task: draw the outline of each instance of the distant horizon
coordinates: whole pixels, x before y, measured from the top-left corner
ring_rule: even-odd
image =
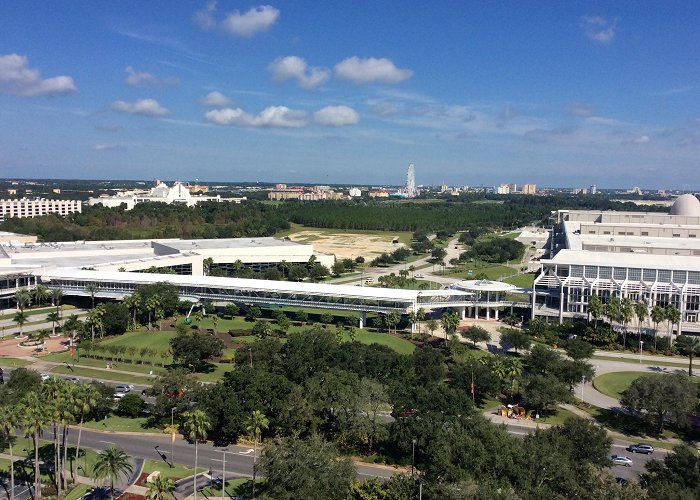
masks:
[[[243,180],[231,181],[195,179],[172,179],[158,178],[156,179],[170,185],[176,182],[187,184],[212,185],[212,184],[229,185],[243,184],[252,185],[259,184],[273,186],[277,184],[285,184],[289,186],[316,186],[367,187],[401,188],[404,184],[359,183],[329,182],[294,182],[272,181],[247,181]],[[151,184],[155,179],[114,179],[82,178],[74,177],[66,178],[54,177],[50,178],[28,177],[8,177],[0,179],[0,183],[15,182],[30,182],[35,181],[49,183],[53,181],[58,182],[101,182],[124,183],[140,183]],[[662,190],[672,193],[690,193],[695,194],[699,192],[689,189],[647,188],[640,186],[619,187],[607,187],[595,185],[598,191],[613,192],[627,191],[637,187],[641,190],[649,192]],[[497,187],[502,184],[512,184],[509,182],[501,182],[493,184],[472,185],[466,184],[447,184],[452,188],[461,188],[465,186],[476,189]],[[536,183],[537,190],[560,190],[584,188],[589,189],[591,185],[585,186],[581,185],[563,186],[541,186]],[[420,188],[439,188],[443,184],[416,184]],[[521,184],[515,183],[518,189],[527,184],[535,184],[525,182]],[[4,196],[0,192],[0,197]]]
[[[7,0],[0,3],[0,167],[3,176],[89,178],[134,177],[187,179],[196,171],[199,178],[292,183],[396,185],[404,180],[409,163],[416,164],[416,184],[492,186],[507,182],[545,186],[661,186],[665,189],[700,189],[696,173],[700,167],[700,58],[700,11],[696,0],[679,0],[669,4],[591,0],[524,2],[487,2],[450,0],[437,4],[399,1],[359,2],[196,0],[189,2],[122,0],[118,2]]]

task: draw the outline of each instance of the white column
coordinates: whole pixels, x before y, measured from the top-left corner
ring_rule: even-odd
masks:
[[[489,320],[490,318],[490,307],[486,307],[486,319]]]
[[[477,319],[479,318],[479,308],[480,307],[476,306],[474,308],[474,318]]]
[[[499,311],[496,307],[495,312],[495,319],[498,320],[499,318]]]
[[[359,329],[363,329],[365,325],[366,319],[366,312],[364,311],[360,311],[359,318]]]
[[[564,285],[565,284],[561,283],[560,288],[560,296],[559,317],[559,324],[563,323],[564,300],[564,295],[563,293]]]
[[[466,318],[466,307],[461,307],[460,310],[460,318],[461,320],[465,320]]]

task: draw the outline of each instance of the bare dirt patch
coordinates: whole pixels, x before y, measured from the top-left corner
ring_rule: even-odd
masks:
[[[398,235],[377,235],[354,233],[346,233],[330,234],[309,229],[288,235],[290,239],[297,242],[313,244],[315,251],[334,254],[339,259],[362,256],[366,259],[372,259],[382,253],[391,252],[404,245],[392,242],[398,239]]]

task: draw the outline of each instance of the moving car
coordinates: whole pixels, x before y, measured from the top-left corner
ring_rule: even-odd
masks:
[[[44,382],[50,379],[51,377],[50,375],[46,373],[42,373],[41,375],[41,379],[43,383]]]
[[[113,396],[113,397],[115,400],[119,400],[123,398],[126,394],[126,392],[116,391]]]
[[[80,379],[76,377],[72,376],[71,376],[64,377],[64,380],[77,384],[80,382]]]
[[[614,465],[621,465],[629,467],[631,467],[633,463],[631,459],[625,456],[617,455],[612,455],[611,457],[611,461],[612,461]]]
[[[651,454],[655,451],[652,445],[637,443],[639,444],[634,444],[630,445],[626,450],[635,453]]]
[[[417,273],[413,276],[418,279],[420,278],[424,278],[424,275],[420,273]]]
[[[119,385],[115,387],[115,392],[119,392],[128,393],[134,387],[131,385]]]

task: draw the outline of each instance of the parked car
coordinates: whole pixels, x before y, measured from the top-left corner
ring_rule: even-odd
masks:
[[[420,278],[424,278],[424,275],[420,273],[417,273],[413,276],[418,279]]]
[[[52,377],[49,374],[45,373],[41,373],[41,378],[42,382],[44,382],[50,379]]]
[[[620,477],[616,477],[615,480],[618,485],[623,486],[627,485],[628,484],[628,480],[624,478]]]
[[[64,380],[76,384],[80,383],[80,379],[76,377],[72,376],[67,376],[69,377],[64,377]]]
[[[124,392],[116,391],[113,396],[115,400],[119,400],[123,398],[126,394],[126,392]]]
[[[119,392],[128,393],[133,387],[133,385],[119,385],[115,387],[115,392]]]
[[[634,444],[629,446],[626,450],[635,453],[651,454],[655,451],[652,445],[637,443],[639,444]]]
[[[629,458],[625,456],[617,455],[613,455],[612,454],[611,459],[614,465],[621,465],[629,467],[631,467],[633,463],[633,461]]]

